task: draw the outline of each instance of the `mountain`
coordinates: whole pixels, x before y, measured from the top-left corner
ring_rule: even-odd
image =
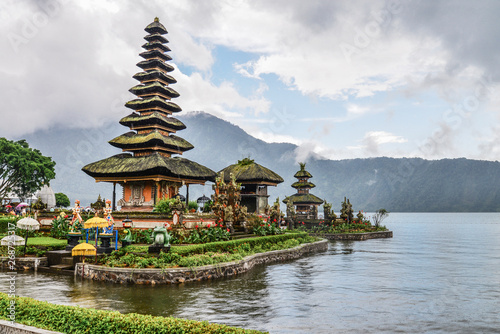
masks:
[[[306,169],[314,176],[311,180],[316,186],[310,192],[333,204],[333,209],[338,213],[343,196],[349,197],[355,210],[373,211],[380,208],[395,212],[473,212],[500,211],[500,162],[464,159],[427,160],[416,158],[377,158],[342,160],[327,160],[313,155],[307,162]],[[182,131],[182,136],[196,147],[182,155],[217,171],[246,157],[250,158],[281,175],[286,182],[269,188],[270,204],[278,195],[281,199],[296,192],[290,185],[296,180],[292,177],[299,168],[296,158],[297,146],[289,143],[267,143],[251,136],[235,125],[203,112],[194,112],[179,117],[188,127]],[[64,129],[39,131],[24,137],[32,147],[40,149],[43,154],[52,157],[56,162],[56,179],[50,183],[54,191],[66,193],[71,200],[80,199],[85,205],[96,200],[99,194],[106,198],[111,198],[113,185],[106,183],[96,183],[80,169],[86,164],[121,152],[106,142],[128,130],[117,123],[102,127],[90,129]],[[210,184],[203,186],[190,186],[190,199],[195,199],[203,194],[209,195],[213,192]],[[121,197],[121,189],[117,186],[117,198]]]

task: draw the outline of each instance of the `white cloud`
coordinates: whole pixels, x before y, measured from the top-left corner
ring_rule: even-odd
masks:
[[[182,95],[176,101],[182,106],[183,110],[192,111],[201,110],[230,121],[240,118],[246,113],[257,114],[268,111],[270,106],[270,102],[262,97],[247,98],[241,95],[234,87],[231,82],[226,81],[217,86],[202,77],[201,74],[196,72],[188,76],[178,70],[174,72],[178,82],[174,88]]]

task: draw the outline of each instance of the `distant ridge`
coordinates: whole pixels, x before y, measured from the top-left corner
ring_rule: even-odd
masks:
[[[333,204],[333,209],[338,212],[344,196],[350,197],[354,210],[372,211],[381,208],[394,212],[500,212],[500,162],[472,160],[463,158],[457,159],[427,160],[416,158],[391,158],[387,157],[343,160],[326,160],[316,156],[307,160],[307,169],[314,177],[310,180],[317,185],[311,193]],[[204,112],[193,112],[177,117],[188,126],[183,132],[183,137],[196,147],[182,156],[194,160],[216,171],[235,163],[243,158],[248,157],[279,174],[285,181],[277,187],[270,187],[270,202],[279,196],[280,200],[296,191],[290,185],[296,180],[292,177],[298,168],[295,157],[297,146],[289,143],[267,143],[251,136],[237,126]],[[56,179],[51,184],[54,191],[66,193],[72,201],[78,198],[85,204],[95,200],[98,194],[107,198],[111,198],[112,188],[111,184],[97,184],[80,170],[83,165],[121,152],[106,142],[122,133],[125,128],[115,123],[104,127],[91,129],[66,129],[54,131],[40,131],[25,137],[32,147],[40,149],[44,155],[52,156],[56,163]],[[210,185],[190,187],[190,198],[195,199],[203,194],[210,195],[212,191]],[[116,196],[121,197],[121,189]]]

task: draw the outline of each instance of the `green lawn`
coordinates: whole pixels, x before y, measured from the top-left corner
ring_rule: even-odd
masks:
[[[63,246],[67,245],[67,240],[56,239],[51,237],[29,237],[28,240],[27,245],[30,246]]]

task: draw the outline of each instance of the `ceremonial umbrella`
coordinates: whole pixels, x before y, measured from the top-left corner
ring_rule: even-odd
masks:
[[[72,250],[72,256],[83,256],[96,255],[96,249],[93,245],[86,243],[80,243],[79,245],[75,246]],[[83,258],[83,263],[85,260],[85,258]]]
[[[39,222],[31,217],[27,217],[22,219],[17,222],[17,228],[21,229],[26,230],[26,234],[25,239],[26,240],[24,250],[24,255],[26,254],[26,250],[28,238],[28,232],[31,231],[35,230],[39,230],[40,226]]]
[[[96,216],[94,217],[89,219],[84,223],[84,227],[85,229],[92,228],[96,228],[95,238],[95,242],[97,246],[97,242],[98,228],[103,228],[108,226],[108,222],[106,219]]]
[[[84,222],[84,228],[92,228],[96,227],[101,228],[106,227],[108,226],[108,222],[106,219],[95,216],[96,217],[91,218]]]

